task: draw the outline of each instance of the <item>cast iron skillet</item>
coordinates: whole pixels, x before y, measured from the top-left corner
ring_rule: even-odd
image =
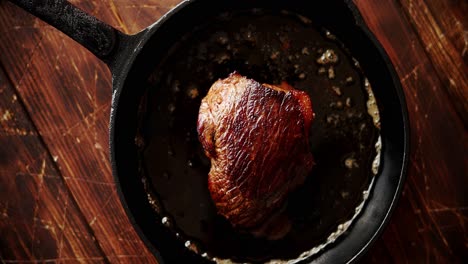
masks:
[[[189,251],[177,239],[172,232],[155,220],[161,218],[150,205],[140,177],[140,164],[136,137],[139,130],[142,98],[147,94],[148,80],[160,61],[164,59],[170,49],[185,34],[214,14],[230,11],[254,8],[264,8],[270,10],[287,10],[305,15],[313,21],[314,25],[327,28],[338,37],[360,63],[361,68],[372,84],[379,105],[381,122],[382,152],[380,170],[365,208],[346,235],[309,260],[315,263],[336,263],[353,262],[363,255],[380,234],[395,206],[404,182],[409,151],[409,127],[405,101],[399,80],[385,52],[366,26],[352,1],[300,1],[296,0],[280,1],[247,0],[227,1],[189,0],[181,3],[155,23],[136,35],[126,35],[83,12],[66,1],[60,0],[41,1],[37,0],[10,0],[19,6],[57,28],[84,46],[108,65],[112,73],[113,83],[113,91],[110,130],[111,162],[119,196],[128,216],[137,232],[161,263],[194,263],[206,261]]]

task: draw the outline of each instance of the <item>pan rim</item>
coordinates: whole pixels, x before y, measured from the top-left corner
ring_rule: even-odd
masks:
[[[375,242],[381,235],[388,223],[401,197],[403,186],[406,180],[410,151],[410,126],[408,110],[403,88],[397,73],[387,53],[375,35],[371,31],[365,22],[356,4],[351,0],[346,0],[345,3],[353,14],[357,27],[361,30],[377,49],[385,63],[393,82],[393,86],[398,97],[402,116],[403,130],[403,152],[402,163],[397,186],[388,210],[377,229],[369,240],[360,251],[355,254],[347,263],[354,263],[367,252]]]
[[[394,67],[385,50],[372,32],[365,23],[356,5],[350,0],[345,0],[344,2],[353,15],[356,25],[365,35],[365,36],[377,50],[386,67],[386,69],[393,82],[392,86],[398,98],[399,107],[401,114],[403,127],[399,128],[403,133],[403,142],[401,167],[399,168],[398,181],[396,188],[392,196],[389,208],[383,217],[379,219],[377,228],[367,240],[360,250],[349,255],[350,257],[347,263],[354,263],[367,252],[380,236],[388,224],[401,196],[403,186],[407,176],[407,169],[409,161],[410,147],[410,126],[407,106],[402,85]],[[110,155],[113,177],[115,182],[118,195],[126,214],[137,234],[157,260],[164,263],[162,256],[137,222],[130,208],[121,185],[118,171],[115,145],[117,141],[115,133],[116,131],[116,114],[124,87],[125,79],[115,82],[115,80],[127,76],[136,58],[146,43],[164,22],[168,20],[181,9],[192,3],[196,0],[184,0],[164,15],[157,21],[139,33],[133,36],[138,39],[139,49],[135,49],[131,56],[126,60],[126,64],[119,73],[119,76],[113,76],[113,91],[110,121]],[[334,244],[329,248],[324,250],[319,256],[333,248]],[[335,244],[341,243],[338,240]]]

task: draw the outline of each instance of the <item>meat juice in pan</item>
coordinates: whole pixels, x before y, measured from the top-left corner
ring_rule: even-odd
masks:
[[[309,256],[317,252],[344,232],[363,205],[378,169],[379,131],[378,109],[369,84],[358,64],[335,37],[325,30],[316,28],[307,18],[286,12],[276,13],[256,10],[234,13],[226,13],[212,19],[188,33],[172,48],[150,77],[146,96],[142,99],[140,118],[141,124],[137,137],[143,169],[142,179],[148,192],[149,201],[161,217],[160,221],[174,232],[187,247],[204,257],[217,260],[230,259],[234,261],[267,261],[277,259],[292,259]],[[211,166],[197,137],[197,120],[201,100],[215,81],[226,77],[234,71],[262,83],[278,84],[284,80],[296,89],[308,92],[316,115],[309,134],[310,147],[316,163],[305,183],[296,191],[290,194],[286,202],[286,212],[292,223],[292,230],[282,240],[272,241],[254,237],[250,234],[234,230],[226,219],[217,215],[207,187],[207,175]]]

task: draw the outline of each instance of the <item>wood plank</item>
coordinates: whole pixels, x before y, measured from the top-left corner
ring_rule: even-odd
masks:
[[[103,1],[98,3],[98,8],[107,10],[110,14],[105,14],[101,11],[99,12],[93,12],[93,8],[86,6],[86,2],[89,4],[90,1],[82,1],[77,4],[86,11],[97,16],[121,31],[128,34],[134,34],[138,32],[157,21],[164,14],[181,2],[181,0],[147,0],[143,2],[138,0],[116,0],[112,1]]]
[[[424,1],[441,30],[453,45],[456,51],[461,55],[466,67],[468,63],[468,1],[462,0],[454,0],[450,1]]]
[[[21,26],[14,25],[20,18],[31,16],[7,2],[2,2],[0,12],[2,19],[9,19],[9,30],[3,30],[2,41],[0,45],[1,60],[9,71],[10,76],[33,119],[41,135],[49,148],[52,155],[57,158],[57,165],[85,217],[105,255],[108,259],[118,262],[132,261],[154,263],[155,259],[146,248],[133,229],[123,209],[117,196],[109,162],[108,129],[111,95],[111,76],[105,65],[76,43],[59,32],[36,19],[31,20],[32,26],[19,22]],[[108,20],[112,20],[107,8],[100,8],[101,15],[109,15]],[[32,43],[24,48],[18,43]],[[27,56],[14,56],[26,51]],[[94,6],[101,4],[94,1]],[[17,14],[11,17],[6,14]]]
[[[0,255],[3,262],[35,260],[53,260],[94,258],[104,260],[105,256],[97,243],[96,239],[75,202],[56,167],[55,161],[46,148],[22,105],[21,100],[0,67],[0,147],[0,201]]]
[[[441,4],[432,4],[432,8],[442,8],[433,13],[430,9],[430,1],[418,0],[400,0],[401,6],[409,18],[410,23],[416,30],[424,48],[435,69],[435,72],[439,77],[443,84],[442,89],[447,92],[459,115],[467,125],[468,123],[468,66],[463,59],[463,51],[459,51],[451,40],[447,37],[445,32],[433,14],[437,14],[441,21],[447,21],[444,27],[450,26],[448,17],[457,19],[455,14],[446,9],[446,5],[442,5],[442,1],[435,1]],[[457,33],[461,35],[460,26],[464,32],[463,25],[466,21],[461,22],[457,20],[454,24],[462,24],[447,32],[448,33]],[[468,38],[463,31],[463,41]],[[463,7],[468,11],[466,1]]]
[[[452,104],[451,99],[444,90],[445,84],[440,80],[436,70],[400,5],[393,1],[361,1],[356,2],[370,28],[381,42],[395,66],[404,86],[410,118],[412,150],[407,182],[401,199],[389,226],[375,247],[365,259],[369,262],[378,262],[381,258],[380,253],[384,252],[394,262],[406,261],[410,263],[417,262],[456,263],[467,257],[467,247],[463,233],[448,232],[441,229],[442,223],[450,223],[444,228],[457,230],[464,228],[468,222],[466,207],[468,202],[464,196],[452,191],[468,185],[467,172],[467,157],[465,152],[467,137],[463,123]],[[457,79],[457,85],[461,85],[462,79]],[[441,63],[449,58],[443,56]]]

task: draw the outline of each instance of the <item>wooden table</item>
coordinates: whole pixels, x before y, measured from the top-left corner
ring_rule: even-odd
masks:
[[[75,262],[150,263],[156,262],[130,225],[117,196],[108,159],[108,129],[111,95],[111,76],[105,65],[76,43],[56,30],[4,0],[0,0],[0,259],[1,263]],[[355,0],[369,26],[385,48],[396,68],[404,88],[410,116],[412,145],[408,177],[403,194],[386,230],[362,261],[377,263],[468,263],[468,171],[467,167],[468,83],[468,0]],[[116,0],[88,1],[74,0],[77,6],[126,33],[136,33],[156,20],[181,0]]]

